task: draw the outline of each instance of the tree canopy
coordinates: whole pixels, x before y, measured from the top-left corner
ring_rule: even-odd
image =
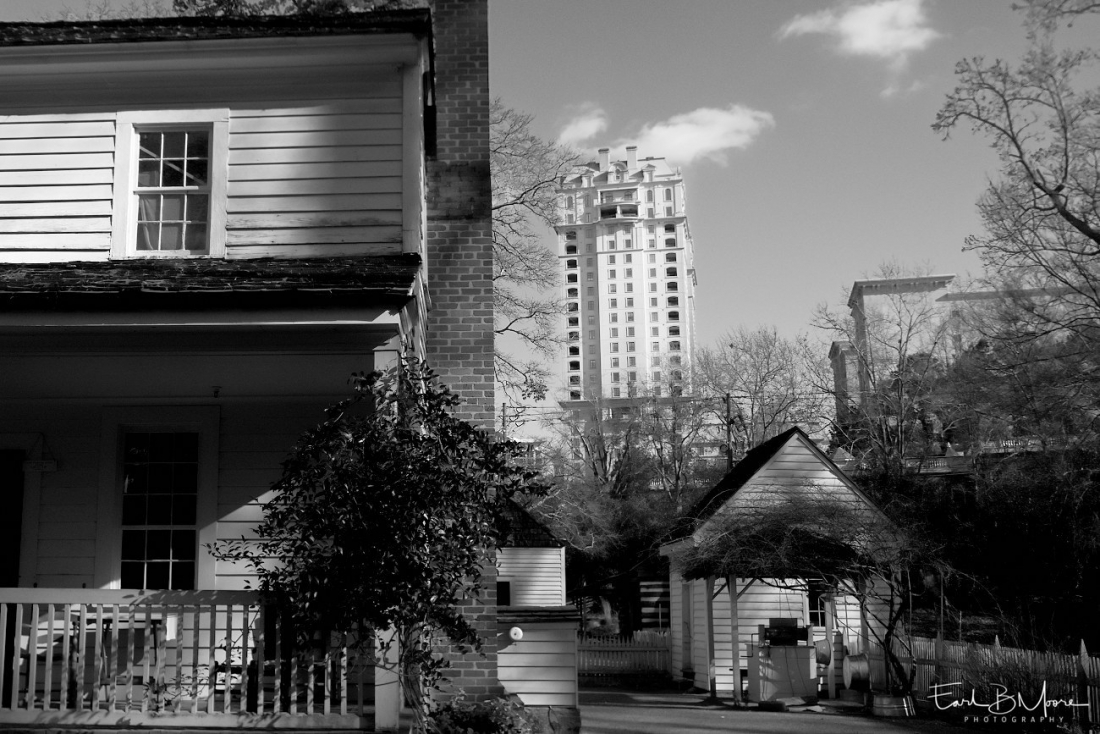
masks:
[[[433,641],[443,638],[460,647],[480,648],[478,633],[462,610],[463,600],[479,597],[481,569],[491,561],[505,517],[502,504],[516,493],[538,490],[532,476],[512,463],[518,448],[453,416],[459,401],[424,364],[409,358],[397,369],[354,377],[355,395],[328,408],[324,422],[302,436],[264,508],[263,520],[256,529],[257,542],[242,540],[217,547],[218,557],[247,563],[258,574],[260,591],[276,599],[293,622],[302,646],[308,646],[315,631],[357,632],[359,644],[368,648],[372,632],[396,629],[401,680],[408,696],[423,711],[422,685],[435,685],[449,661],[433,649]]]

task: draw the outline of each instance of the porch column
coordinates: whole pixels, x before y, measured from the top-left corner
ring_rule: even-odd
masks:
[[[717,698],[716,668],[715,663],[714,615],[713,602],[715,581],[714,577],[707,577],[705,585],[706,623],[709,688],[711,698]]]
[[[375,671],[375,730],[394,732],[399,730],[402,695],[399,679],[396,629],[392,628],[378,634],[378,645],[380,664]]]
[[[742,685],[740,665],[739,619],[737,578],[735,574],[731,574],[726,577],[727,590],[729,595],[731,622],[731,638],[733,689],[733,701],[737,704],[742,704]]]

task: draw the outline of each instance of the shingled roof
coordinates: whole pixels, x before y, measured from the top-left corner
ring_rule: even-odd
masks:
[[[230,297],[244,306],[262,294],[268,302],[274,294],[282,301],[302,303],[339,300],[340,304],[378,302],[404,303],[410,298],[421,263],[420,255],[410,253],[398,255],[332,258],[227,260],[202,258],[182,259],[135,259],[93,262],[79,262],[0,264],[0,311],[77,307],[94,307],[123,309],[180,305],[174,296],[196,295]]]
[[[427,8],[403,8],[334,15],[259,16],[240,18],[210,17],[186,17],[39,23],[16,22],[0,23],[0,46],[78,45],[162,41],[183,41],[272,37],[390,33],[410,33],[417,36],[428,35],[431,29],[430,12]]]

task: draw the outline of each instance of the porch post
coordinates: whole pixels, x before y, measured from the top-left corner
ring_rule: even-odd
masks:
[[[708,673],[710,694],[711,698],[717,698],[716,668],[715,663],[714,615],[713,602],[715,577],[707,577],[705,585],[705,602],[707,634]]]
[[[830,701],[836,699],[835,671],[836,659],[835,640],[836,618],[837,617],[835,595],[837,592],[834,589],[833,593],[826,602],[825,608],[826,614],[826,640],[829,646],[830,656],[828,666],[828,688]]]
[[[375,730],[396,732],[400,725],[400,714],[402,695],[399,677],[396,631],[393,627],[378,633],[379,664],[375,670]]]
[[[736,574],[731,574],[726,577],[726,581],[730,604],[731,626],[732,673],[733,687],[733,701],[737,704],[742,704],[742,683],[740,667],[739,616],[737,581]]]

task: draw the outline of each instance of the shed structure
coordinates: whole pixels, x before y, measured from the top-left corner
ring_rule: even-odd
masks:
[[[845,653],[866,649],[870,630],[867,618],[855,597],[823,586],[813,579],[727,577],[688,580],[684,576],[680,558],[685,551],[721,530],[723,523],[734,516],[799,495],[851,503],[872,512],[880,512],[870,499],[824,454],[804,431],[794,427],[751,450],[693,509],[670,541],[661,546],[661,554],[670,559],[672,675],[719,696],[741,699],[751,656],[762,642],[758,637],[759,628],[776,619],[792,620],[798,627],[813,627],[813,641],[831,641],[826,648],[834,651],[829,662],[813,672],[821,677],[823,691],[835,692],[842,682],[841,660]]]

